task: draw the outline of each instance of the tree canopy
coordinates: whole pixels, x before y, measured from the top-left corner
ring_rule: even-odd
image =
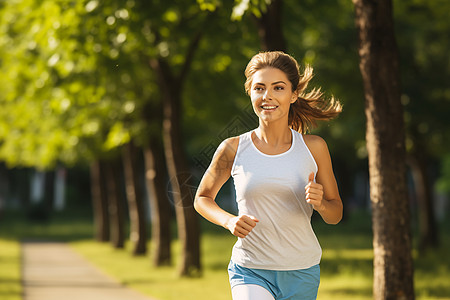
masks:
[[[243,91],[243,70],[249,58],[260,49],[255,23],[250,14],[256,15],[265,9],[266,1],[237,1],[201,0],[176,3],[169,1],[121,1],[103,2],[94,0],[72,1],[22,1],[1,1],[0,15],[0,104],[0,159],[12,166],[32,166],[46,169],[60,162],[71,165],[88,162],[94,158],[107,155],[131,139],[144,143],[149,134],[160,131],[160,122],[148,124],[141,120],[145,104],[157,110],[160,103],[160,89],[148,60],[157,56],[166,59],[176,72],[181,72],[190,38],[201,28],[205,30],[184,87],[183,128],[185,145],[191,158],[199,155],[212,140],[220,140],[218,132],[225,131],[235,115],[248,107],[248,100]],[[319,128],[317,133],[328,136],[335,159],[345,161],[354,170],[362,167],[367,156],[364,144],[363,94],[357,59],[357,44],[352,5],[347,1],[297,1],[285,0],[283,8],[283,27],[289,50],[302,64],[311,63],[317,76],[311,85],[321,86],[329,95],[333,94],[344,103],[344,113],[330,125]],[[450,5],[444,0],[430,2],[419,0],[411,2],[394,1],[395,20],[401,59],[403,103],[405,107],[409,151],[426,143],[427,151],[437,165],[446,154],[448,125],[445,114],[450,102],[445,80],[449,75],[448,42],[445,36],[449,29],[447,18]]]

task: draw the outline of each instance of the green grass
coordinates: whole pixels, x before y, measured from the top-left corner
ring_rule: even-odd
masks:
[[[5,300],[18,300],[22,299],[21,277],[20,274],[20,245],[17,241],[0,239],[0,299]]]
[[[132,257],[128,242],[124,250],[113,249],[109,243],[99,243],[92,240],[92,225],[89,217],[60,215],[48,223],[30,223],[19,217],[15,216],[0,220],[0,300],[21,300],[20,273],[20,249],[18,241],[24,237],[68,241],[72,247],[105,272],[124,284],[143,293],[162,300],[215,299],[231,299],[226,269],[235,238],[222,229],[207,223],[201,223],[204,227],[201,248],[202,254],[203,276],[199,278],[178,278],[177,273],[177,260],[180,248],[176,240],[172,243],[173,266],[156,268],[151,265],[151,249],[149,255],[138,257]],[[367,300],[372,299],[373,257],[370,218],[366,215],[356,215],[337,226],[326,225],[319,219],[314,220],[314,227],[323,249],[323,257],[321,265],[321,281],[318,300],[334,299]],[[447,250],[450,246],[450,236],[448,222],[441,225],[441,247],[424,255],[415,254],[415,285],[417,300],[450,299],[450,257]],[[151,242],[148,248],[152,249]]]
[[[76,212],[67,212],[55,214],[53,217],[46,221],[30,221],[21,212],[9,212],[4,214],[0,219],[0,238],[19,241],[23,239],[32,239],[39,240],[46,239],[58,241],[67,241],[92,238],[93,234],[93,228],[91,216],[90,214],[83,211]]]

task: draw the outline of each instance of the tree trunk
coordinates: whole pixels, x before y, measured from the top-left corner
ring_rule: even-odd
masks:
[[[286,43],[282,29],[282,0],[272,0],[270,4],[267,7],[267,12],[262,12],[262,16],[260,18],[256,18],[258,27],[258,33],[260,38],[262,50],[265,51],[286,51]]]
[[[49,170],[45,172],[44,189],[44,198],[46,209],[49,213],[53,210],[54,205],[55,195],[54,190],[55,192],[55,170]]]
[[[26,208],[27,210],[30,206],[31,202],[31,183],[33,171],[32,169],[24,168],[26,169],[21,169],[17,172],[16,179],[16,187],[18,190],[18,194],[22,207]]]
[[[185,55],[185,60],[178,75],[175,77],[168,63],[162,58],[150,60],[151,67],[155,70],[160,85],[163,107],[163,141],[167,167],[170,179],[171,194],[174,202],[177,222],[178,236],[182,246],[179,275],[182,276],[197,276],[201,273],[200,252],[200,236],[198,220],[198,216],[193,206],[195,192],[195,188],[191,185],[190,180],[192,176],[189,169],[182,142],[181,125],[181,95],[182,89],[200,41],[204,30],[213,14],[209,14],[205,21],[204,26],[200,27],[197,32],[193,35]]]
[[[178,235],[182,246],[182,253],[180,269],[179,271],[181,276],[188,276],[195,275],[200,272],[201,268],[200,263],[200,250],[198,218],[193,206],[194,195],[190,181],[191,175],[188,168],[183,148],[180,142],[181,138],[178,111],[180,107],[179,99],[175,98],[165,102],[165,119],[163,125],[165,153],[170,179],[171,190],[177,218]]]
[[[171,240],[170,223],[171,216],[170,211],[170,207],[166,191],[167,187],[167,183],[165,179],[167,174],[162,146],[160,141],[150,141],[150,146],[144,150],[146,170],[146,176],[147,188],[149,195],[151,212],[152,232],[152,241],[154,246],[153,263],[156,266],[170,265],[171,261],[171,253],[170,244]]]
[[[6,206],[6,200],[8,196],[10,187],[9,177],[8,170],[3,162],[0,162],[0,220],[1,222],[4,212],[4,210]]]
[[[405,139],[403,113],[400,98],[398,55],[394,32],[391,0],[354,0],[356,16],[356,24],[359,31],[360,45],[359,50],[360,60],[360,68],[364,83],[366,103],[365,111],[367,120],[366,139],[369,158],[370,186],[370,192],[373,215],[374,251],[374,299],[414,299],[413,278],[413,269],[411,253],[410,215],[406,183],[406,166]]]
[[[124,248],[124,243],[125,237],[124,233],[125,219],[125,199],[123,199],[122,172],[122,167],[120,163],[120,159],[116,159],[109,161],[105,164],[106,178],[107,183],[110,223],[110,232],[111,242],[114,248]]]
[[[436,221],[434,211],[432,191],[427,172],[427,164],[424,156],[416,152],[411,154],[408,158],[408,162],[411,169],[418,205],[419,233],[419,252],[422,253],[430,248],[435,248],[439,245],[438,234],[438,229],[436,225]]]
[[[63,211],[66,207],[66,196],[65,198],[66,190],[66,176],[67,172],[65,168],[62,166],[58,166],[55,171],[55,179],[54,198],[53,209],[56,211]]]
[[[181,100],[182,80],[176,80],[166,62],[161,59],[151,61],[152,66],[157,72],[161,88],[163,99],[163,140],[167,167],[170,179],[170,191],[175,207],[176,217],[177,221],[178,235],[182,248],[179,274],[182,276],[196,276],[201,272],[200,255],[200,238],[198,220],[198,216],[193,207],[194,193],[190,181],[191,175],[187,166],[187,162],[182,143],[181,127],[180,123],[181,119]]]
[[[94,215],[94,236],[96,240],[101,242],[105,242],[110,240],[110,228],[108,208],[108,203],[107,192],[105,184],[105,176],[106,176],[104,168],[105,168],[104,164],[97,160],[91,164],[91,168],[90,172],[91,176],[91,189],[93,205]]]
[[[131,142],[123,147],[123,159],[126,190],[130,223],[130,240],[132,244],[132,255],[142,255],[146,253],[147,249],[147,229],[146,231],[147,221],[145,207],[145,198],[144,181],[141,176],[142,156],[142,151]]]

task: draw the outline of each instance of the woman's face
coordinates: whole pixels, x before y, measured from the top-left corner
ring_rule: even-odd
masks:
[[[250,91],[250,95],[253,108],[260,120],[268,122],[278,120],[285,118],[287,124],[290,104],[296,101],[297,97],[296,93],[292,91],[292,85],[284,72],[276,68],[263,68],[254,73],[252,80]]]

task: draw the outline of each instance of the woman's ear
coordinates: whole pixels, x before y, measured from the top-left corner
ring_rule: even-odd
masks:
[[[291,104],[296,102],[298,98],[298,93],[296,90],[292,95],[291,100],[290,104],[291,102]]]

